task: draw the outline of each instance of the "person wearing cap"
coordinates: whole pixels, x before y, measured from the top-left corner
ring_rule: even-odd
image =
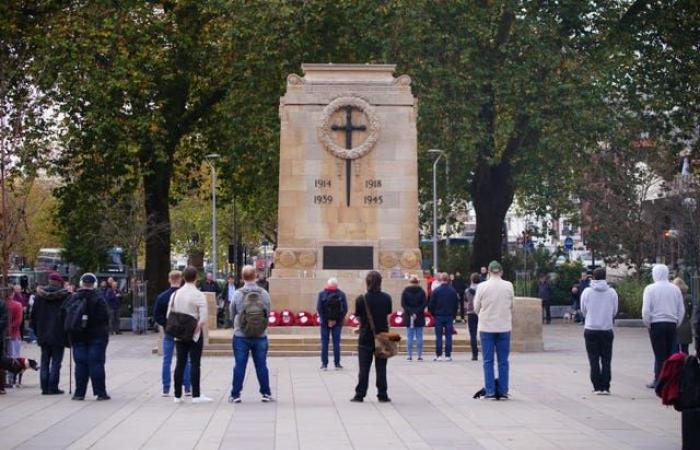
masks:
[[[69,343],[72,347],[75,366],[75,373],[76,387],[72,399],[79,401],[84,400],[86,394],[88,381],[92,384],[93,394],[100,400],[110,400],[106,388],[104,367],[109,336],[109,314],[107,305],[104,299],[96,289],[97,279],[93,273],[86,273],[81,276],[79,289],[64,304],[64,311],[68,305],[78,301],[85,301],[84,319],[86,323],[82,330],[68,332]]]
[[[40,374],[40,382],[42,395],[51,395],[61,394],[65,392],[59,389],[60,371],[63,359],[66,340],[62,318],[61,309],[64,303],[71,295],[63,286],[63,278],[56,272],[51,272],[49,276],[49,285],[38,287],[31,315],[31,327],[37,335],[37,342],[41,349]]]
[[[428,302],[426,294],[420,284],[419,278],[415,275],[411,275],[409,279],[409,285],[403,291],[401,297],[401,305],[403,309],[405,322],[407,333],[407,351],[408,355],[407,360],[411,361],[413,357],[414,341],[417,345],[417,360],[422,362],[423,342],[423,331],[425,324],[425,319],[424,312]]]
[[[489,275],[488,279],[477,286],[474,302],[474,310],[478,317],[478,326],[482,347],[483,364],[485,383],[486,399],[508,398],[509,382],[509,361],[514,293],[513,284],[502,279],[502,268],[500,262],[492,261],[488,267]],[[498,360],[498,386],[496,386],[494,371],[494,352]]]
[[[327,370],[328,360],[329,339],[331,334],[333,341],[333,348],[334,364],[337,371],[343,368],[340,362],[341,356],[341,336],[343,323],[348,310],[348,306],[346,296],[344,292],[338,288],[338,280],[335,278],[329,278],[325,288],[318,295],[316,309],[320,319],[321,343],[321,370]]]

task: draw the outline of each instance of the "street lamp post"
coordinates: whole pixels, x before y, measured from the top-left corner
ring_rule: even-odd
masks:
[[[217,223],[216,214],[216,168],[213,161],[221,157],[219,154],[213,153],[205,156],[207,162],[211,170],[211,180],[212,202],[212,271],[215,280],[217,276],[217,229],[216,227]]]
[[[437,174],[436,176],[437,165],[444,153],[442,150],[436,149],[429,149],[428,153],[434,154],[438,155],[433,164],[433,273],[438,274],[438,249],[437,226]]]

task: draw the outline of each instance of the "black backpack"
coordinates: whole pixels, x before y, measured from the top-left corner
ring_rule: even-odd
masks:
[[[343,319],[341,297],[340,293],[336,291],[331,291],[327,296],[323,306],[323,319],[329,321],[338,321]]]
[[[64,331],[69,332],[77,332],[84,331],[87,326],[87,298],[83,295],[78,294],[73,296],[68,299],[63,307],[65,315],[64,316]]]
[[[679,384],[679,391],[678,398],[674,404],[674,408],[679,411],[690,410],[700,408],[700,363],[697,356],[692,355],[687,357],[681,370]]]

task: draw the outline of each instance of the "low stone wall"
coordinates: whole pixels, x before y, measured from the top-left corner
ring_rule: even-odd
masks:
[[[511,341],[511,347],[513,351],[520,352],[538,352],[544,350],[543,339],[542,310],[541,301],[539,298],[522,297],[516,297],[514,301],[513,318],[513,327]]]

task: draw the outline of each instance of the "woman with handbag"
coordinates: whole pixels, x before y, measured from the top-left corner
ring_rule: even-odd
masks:
[[[208,315],[206,297],[196,286],[197,270],[190,266],[183,271],[183,277],[185,281],[185,285],[173,293],[168,307],[166,327],[166,333],[174,337],[177,357],[176,367],[174,373],[174,403],[181,403],[183,381],[186,364],[189,357],[190,363],[190,373],[192,392],[192,403],[204,403],[209,402],[213,400],[200,394],[200,365],[204,340],[203,331]]]
[[[366,277],[367,292],[356,299],[355,306],[355,315],[360,322],[358,345],[359,372],[355,395],[350,401],[355,402],[362,402],[367,393],[369,374],[373,360],[375,364],[376,375],[377,397],[379,402],[388,402],[386,370],[387,366],[387,358],[396,354],[395,336],[389,336],[388,316],[392,311],[392,298],[386,293],[381,291],[382,276],[376,271],[370,271]]]

